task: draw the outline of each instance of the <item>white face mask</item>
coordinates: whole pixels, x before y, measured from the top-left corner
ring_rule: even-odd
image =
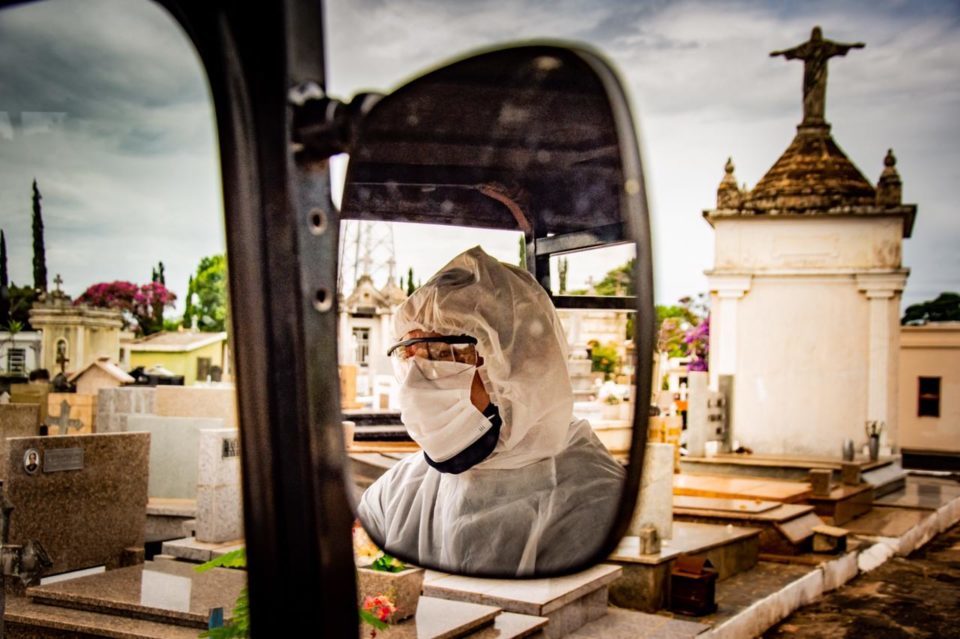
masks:
[[[401,410],[401,419],[412,437],[432,460],[441,463],[456,455],[474,443],[491,428],[492,424],[470,401],[470,392],[476,367],[470,364],[411,358],[409,369],[400,387],[399,399]]]

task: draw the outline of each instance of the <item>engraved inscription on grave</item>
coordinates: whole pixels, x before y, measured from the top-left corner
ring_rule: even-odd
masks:
[[[238,438],[226,438],[222,440],[222,459],[236,457],[239,455],[239,442]]]
[[[47,473],[74,470],[81,470],[84,468],[83,453],[83,448],[79,447],[67,448],[48,449],[44,452],[43,459],[43,472]]]

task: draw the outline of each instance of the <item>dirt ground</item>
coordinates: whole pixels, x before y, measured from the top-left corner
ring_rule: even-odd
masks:
[[[814,604],[802,608],[763,635],[770,639],[832,639],[865,638],[875,639],[960,638],[960,524],[957,524],[905,559],[897,556],[873,571],[858,577]]]

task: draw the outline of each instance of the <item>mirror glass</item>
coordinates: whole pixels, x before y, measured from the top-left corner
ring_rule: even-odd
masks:
[[[355,133],[342,197],[340,335],[342,394],[348,445],[358,497],[358,518],[376,545],[404,561],[450,572],[503,576],[546,575],[572,571],[597,558],[619,507],[636,405],[636,354],[633,319],[639,215],[630,202],[642,189],[634,133],[620,129],[626,109],[615,78],[594,54],[553,46],[530,46],[484,53],[436,70],[385,96],[359,96],[366,112]]]

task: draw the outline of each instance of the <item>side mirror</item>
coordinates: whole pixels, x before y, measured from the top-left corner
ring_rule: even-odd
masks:
[[[465,334],[477,339],[476,349],[483,362],[476,374],[499,414],[491,417],[481,404],[467,405],[471,383],[447,382],[424,372],[423,359],[430,361],[441,349],[400,348],[409,365],[398,378],[405,425],[423,449],[398,461],[368,488],[358,507],[358,517],[377,544],[391,555],[431,569],[488,576],[546,576],[578,571],[609,556],[627,529],[637,496],[645,444],[650,394],[654,316],[649,219],[640,157],[627,101],[611,66],[592,51],[561,46],[531,45],[480,53],[434,70],[374,102],[369,96],[354,128],[341,219],[434,224],[522,232],[526,242],[527,270],[533,278],[473,250],[458,257],[397,310],[396,324],[446,336]],[[626,314],[634,312],[633,335],[622,334],[619,346],[627,365],[616,392],[631,408],[610,419],[600,398],[575,395],[571,374],[592,383],[588,351],[566,354],[579,338],[564,334],[557,310],[573,322],[578,311],[604,312],[626,324]],[[615,246],[633,246],[635,257],[621,296],[561,295],[551,291],[551,257]],[[598,436],[597,426],[619,431],[619,444]],[[438,458],[467,454],[464,462],[446,466]],[[484,433],[479,440],[457,420],[467,420]],[[426,243],[422,250],[443,251],[444,247]],[[440,431],[441,447],[429,438]],[[475,449],[485,439],[490,450]],[[443,371],[465,368],[457,362]]]

